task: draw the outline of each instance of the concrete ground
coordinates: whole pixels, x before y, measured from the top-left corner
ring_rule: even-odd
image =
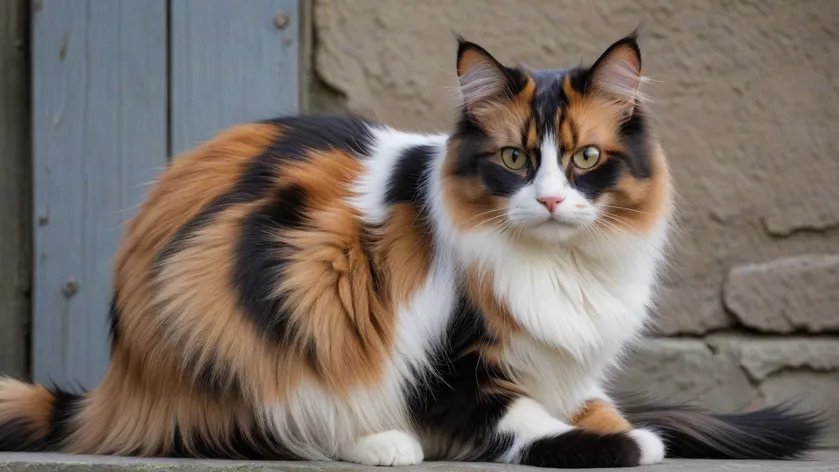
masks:
[[[266,462],[124,458],[116,457],[74,456],[59,454],[0,453],[0,472],[155,472],[159,471],[188,472],[271,472],[314,471],[325,472],[336,471],[371,471],[379,468],[340,463]],[[735,472],[758,471],[766,472],[827,471],[839,472],[839,451],[818,451],[810,459],[801,461],[723,461],[667,460],[662,464],[634,469],[639,472]],[[438,463],[432,462],[417,466],[399,468],[400,471],[422,472],[535,471],[540,469],[527,467],[507,466],[494,464]]]

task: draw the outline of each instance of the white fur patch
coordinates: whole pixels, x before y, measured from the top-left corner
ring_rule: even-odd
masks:
[[[464,264],[473,264],[493,275],[493,291],[509,308],[514,318],[526,332],[513,338],[506,347],[504,356],[513,376],[526,387],[531,395],[561,419],[567,419],[587,400],[586,395],[596,389],[605,369],[614,363],[624,347],[643,333],[661,253],[657,237],[644,239],[615,235],[591,240],[577,247],[570,244],[550,246],[515,243],[498,233],[488,229],[463,235],[457,240],[458,255]]]
[[[446,135],[430,135],[406,133],[384,126],[370,128],[374,139],[370,156],[361,156],[365,169],[353,186],[355,196],[349,202],[360,211],[365,222],[372,224],[380,224],[384,222],[387,216],[388,208],[384,201],[390,179],[403,152],[410,147],[422,145],[430,145],[439,149],[439,153],[445,153]]]
[[[339,458],[344,461],[373,466],[398,466],[415,465],[423,462],[423,453],[422,448],[418,440],[410,434],[400,431],[393,430],[365,436],[358,440],[342,444],[339,450]]]
[[[650,465],[658,463],[664,460],[666,451],[664,442],[657,434],[652,431],[647,429],[640,428],[630,431],[629,435],[636,441],[641,451],[640,465]]]

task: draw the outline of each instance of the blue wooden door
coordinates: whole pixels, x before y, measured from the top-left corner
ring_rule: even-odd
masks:
[[[100,381],[109,360],[107,313],[112,289],[112,261],[125,221],[133,215],[155,176],[164,168],[170,157],[212,136],[218,130],[233,123],[298,111],[298,5],[297,0],[38,0],[32,12],[33,169],[34,189],[33,373],[36,381],[93,387]]]

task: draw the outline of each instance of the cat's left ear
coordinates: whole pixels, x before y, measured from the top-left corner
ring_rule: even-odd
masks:
[[[631,114],[639,98],[639,88],[641,80],[641,57],[640,48],[637,41],[637,31],[611,45],[590,68],[587,88],[589,92],[605,95],[624,108],[626,112]]]
[[[526,84],[528,78],[519,71],[504,66],[482,47],[458,36],[457,69],[464,105],[468,111],[473,112],[482,106],[492,103],[497,103],[510,98]]]

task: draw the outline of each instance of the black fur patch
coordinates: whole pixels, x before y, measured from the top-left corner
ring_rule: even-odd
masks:
[[[795,414],[781,407],[772,407],[748,413],[720,415],[708,415],[702,420],[703,413],[696,411],[689,414],[694,420],[675,423],[671,421],[656,423],[654,412],[648,415],[651,420],[643,421],[644,425],[656,429],[663,437],[667,445],[668,457],[679,458],[753,460],[777,460],[798,458],[813,447],[824,426],[817,415]]]
[[[380,228],[372,228],[362,224],[359,236],[361,248],[368,260],[368,265],[375,293],[381,293],[383,287],[381,269],[377,264],[375,259],[377,238],[374,232]]]
[[[596,468],[619,467],[633,467],[639,465],[641,455],[641,451],[637,443],[629,436],[625,434],[612,434],[604,435],[580,429],[576,429],[554,437],[538,440],[529,446],[523,451],[520,463],[524,465],[552,468]]]
[[[285,245],[274,237],[281,230],[299,229],[304,222],[306,194],[301,187],[288,187],[280,190],[261,208],[248,215],[242,223],[242,234],[237,246],[233,271],[233,282],[239,296],[239,303],[245,314],[254,324],[258,330],[273,342],[285,342],[288,338],[290,326],[285,307],[285,297],[273,294],[285,261],[276,254]]]
[[[506,169],[499,165],[487,159],[482,159],[479,164],[479,172],[483,182],[490,194],[497,196],[510,197],[528,183],[528,178]]]
[[[273,170],[277,164],[284,161],[304,159],[308,151],[326,151],[332,149],[348,151],[352,154],[364,156],[369,155],[373,137],[370,131],[372,123],[359,117],[349,116],[314,115],[280,117],[265,121],[278,125],[281,130],[281,136],[271,145],[267,151],[258,157],[252,169],[253,173],[273,175]]]
[[[234,396],[240,396],[242,391],[239,378],[234,374],[226,363],[218,359],[217,354],[213,353],[199,365],[197,357],[191,359],[186,363],[188,376],[192,376],[198,387],[203,391],[217,397]]]
[[[626,163],[632,176],[637,179],[646,179],[652,177],[651,156],[651,150],[647,120],[640,110],[636,110],[630,119],[623,124],[620,130],[621,139],[626,150],[617,156]]]
[[[592,200],[602,193],[615,187],[621,174],[622,166],[621,161],[614,159],[610,159],[596,168],[584,174],[573,177],[573,185],[584,195],[590,200]]]
[[[0,423],[0,451],[5,452],[23,452],[28,451],[35,452],[43,450],[42,446],[37,439],[32,437],[33,433],[30,421],[21,418],[17,418]]]
[[[420,145],[407,148],[402,153],[388,181],[385,197],[385,203],[389,205],[404,204],[413,205],[418,215],[413,224],[415,230],[424,235],[430,235],[432,230],[430,226],[431,217],[429,213],[430,201],[428,193],[428,182],[437,147],[429,145]],[[376,275],[375,281],[379,286],[378,270],[372,268],[372,273]]]
[[[82,407],[82,396],[54,387],[49,390],[54,397],[50,417],[50,429],[45,437],[35,437],[30,416],[40,413],[29,411],[19,411],[20,417],[0,424],[0,451],[15,452],[32,452],[59,451],[63,442],[70,436],[74,429],[73,421]]]
[[[118,293],[114,293],[110,306],[108,315],[109,321],[109,335],[111,342],[111,350],[113,351],[115,345],[119,342],[120,336],[120,322],[121,314],[117,304]]]
[[[409,400],[409,410],[415,422],[424,429],[446,435],[456,442],[472,440],[479,444],[479,450],[471,460],[488,461],[496,459],[510,447],[512,438],[494,433],[496,425],[514,399],[509,396],[485,393],[484,388],[495,379],[505,379],[504,374],[484,362],[478,353],[467,351],[472,345],[496,343],[484,326],[482,316],[465,297],[461,296],[453,314],[446,336],[437,352],[431,353],[434,363],[431,372],[417,372],[417,383],[406,386],[406,396]]]
[[[560,108],[566,104],[568,100],[562,87],[563,81],[566,75],[573,70],[545,70],[531,71],[531,75],[536,86],[536,90],[532,104],[532,111],[536,124],[537,133],[540,138],[547,133],[555,133],[555,123],[556,115]]]
[[[306,361],[316,374],[320,375],[323,374],[318,357],[317,351],[317,347],[313,339],[311,339],[307,342],[305,351],[306,355]]]
[[[43,440],[43,450],[56,451],[60,450],[63,442],[72,434],[75,429],[74,420],[83,407],[83,399],[82,395],[70,392],[54,387],[51,389],[54,396],[53,410],[51,415],[50,428],[50,432]]]
[[[424,204],[421,195],[426,184],[429,169],[437,149],[430,145],[419,145],[406,148],[400,156],[388,181],[385,197],[385,203],[391,205],[399,203],[405,203]]]
[[[457,158],[454,173],[460,176],[472,176],[477,175],[479,162],[481,159],[492,155],[494,152],[488,149],[489,136],[473,121],[469,117],[464,115],[458,122],[452,137],[457,143]]]

